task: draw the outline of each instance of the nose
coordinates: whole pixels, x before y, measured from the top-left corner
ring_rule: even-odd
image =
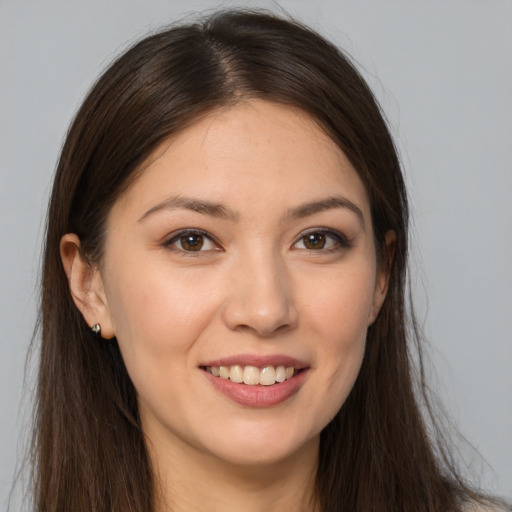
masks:
[[[294,303],[293,283],[285,266],[277,257],[263,258],[243,258],[243,260],[231,271],[228,289],[228,297],[223,312],[223,320],[230,330],[249,331],[260,337],[268,338],[295,327],[298,321],[297,309]]]

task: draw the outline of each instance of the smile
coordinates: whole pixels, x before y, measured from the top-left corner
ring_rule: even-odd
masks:
[[[277,383],[281,383],[288,379],[291,379],[298,371],[294,367],[281,365],[275,367],[270,365],[261,368],[249,365],[245,366],[236,364],[231,366],[208,366],[203,369],[216,377],[236,383],[252,386],[262,385],[263,386],[271,386]]]

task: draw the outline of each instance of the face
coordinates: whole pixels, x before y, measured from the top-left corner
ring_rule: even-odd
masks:
[[[367,327],[374,320],[385,294],[386,278],[377,268],[368,196],[360,179],[340,149],[304,114],[292,108],[253,99],[209,115],[162,146],[127,192],[115,204],[108,219],[106,245],[100,273],[102,296],[107,309],[102,321],[117,338],[129,374],[136,388],[143,430],[156,448],[178,447],[237,464],[268,463],[284,459],[318,442],[319,434],[344,403],[356,379],[363,357]]]

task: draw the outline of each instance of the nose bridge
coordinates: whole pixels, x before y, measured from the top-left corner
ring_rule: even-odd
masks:
[[[237,256],[233,264],[229,294],[224,314],[227,325],[232,329],[242,328],[251,330],[262,336],[269,336],[286,327],[293,327],[297,321],[297,315],[293,299],[293,283],[282,257],[276,251],[269,247],[265,247],[257,250],[245,251]]]

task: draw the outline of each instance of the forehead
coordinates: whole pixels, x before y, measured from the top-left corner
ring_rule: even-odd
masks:
[[[233,106],[215,110],[175,136],[166,141],[148,158],[134,182],[118,202],[123,208],[135,204],[141,209],[148,208],[170,195],[176,196],[183,195],[227,203],[243,211],[250,206],[265,211],[270,207],[293,208],[297,204],[337,194],[349,195],[367,215],[369,208],[366,190],[358,174],[342,151],[308,114],[296,108],[260,100],[245,100]]]

